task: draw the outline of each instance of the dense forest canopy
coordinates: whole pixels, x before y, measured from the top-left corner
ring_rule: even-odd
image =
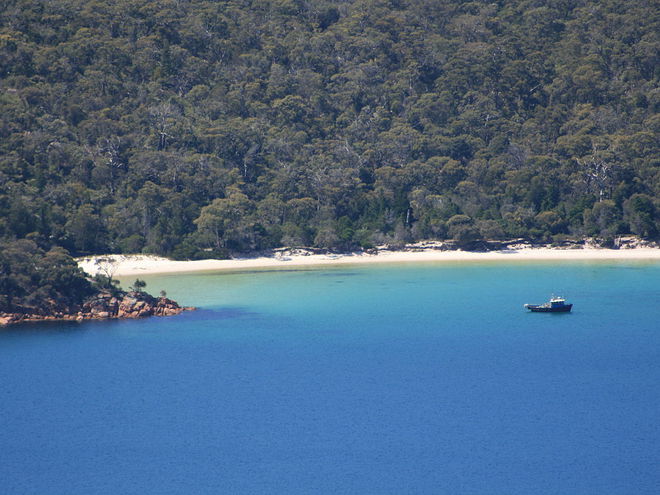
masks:
[[[54,244],[75,253],[148,252],[184,258],[273,247],[302,245],[346,249],[418,239],[526,237],[548,241],[566,236],[611,238],[624,232],[655,238],[660,230],[659,105],[658,79],[660,74],[658,4],[650,0],[513,0],[509,1],[409,0],[306,1],[302,0],[4,0],[0,13],[0,238],[29,239],[47,251]]]
[[[88,297],[98,291],[100,286],[89,281],[66,251],[60,247],[54,247],[46,253],[32,241],[25,239],[5,242],[0,241],[0,314],[4,312],[24,312],[32,310],[47,313],[57,310],[70,311],[78,306]]]

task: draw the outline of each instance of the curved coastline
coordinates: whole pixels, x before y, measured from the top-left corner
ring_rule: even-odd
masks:
[[[86,272],[93,275],[101,271],[97,260],[113,258],[113,276],[125,276],[216,271],[233,271],[246,269],[330,266],[353,264],[391,263],[498,261],[517,262],[584,260],[582,261],[626,261],[639,260],[660,261],[660,248],[643,247],[630,249],[578,248],[580,249],[542,248],[529,247],[525,248],[482,252],[430,249],[408,249],[399,251],[379,250],[376,255],[362,252],[339,254],[311,254],[305,250],[277,251],[272,255],[238,258],[226,260],[211,259],[188,261],[178,261],[152,255],[112,255],[81,258],[77,260],[80,267]]]

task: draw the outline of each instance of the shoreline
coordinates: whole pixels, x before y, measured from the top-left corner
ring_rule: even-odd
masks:
[[[340,254],[312,254],[303,249],[277,250],[270,257],[266,255],[225,260],[212,259],[187,261],[177,261],[150,255],[113,255],[85,257],[77,259],[78,265],[89,274],[103,273],[98,261],[112,258],[111,268],[106,262],[105,269],[115,277],[123,277],[139,275],[186,273],[218,271],[239,271],[243,269],[338,266],[352,264],[439,262],[500,261],[531,262],[536,261],[571,261],[575,260],[592,261],[631,261],[635,260],[660,261],[660,249],[645,247],[625,249],[588,248],[569,249],[540,247],[527,247],[523,248],[483,252],[431,249],[410,249],[398,251],[380,250],[375,255],[361,252]]]
[[[191,311],[197,309],[193,307],[181,307],[177,302],[163,296],[156,298],[145,292],[128,292],[117,294],[105,291],[101,291],[77,308],[63,308],[46,312],[0,312],[0,328],[21,323],[52,322],[60,322],[64,321],[79,322],[94,320],[132,319],[155,316],[174,316],[186,311]]]

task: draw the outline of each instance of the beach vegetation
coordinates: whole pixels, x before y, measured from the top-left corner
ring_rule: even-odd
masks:
[[[143,280],[138,278],[133,282],[132,286],[129,287],[130,290],[136,292],[143,292],[147,285],[147,283]]]

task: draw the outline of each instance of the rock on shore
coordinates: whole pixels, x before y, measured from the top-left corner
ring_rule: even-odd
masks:
[[[45,314],[37,312],[13,313],[0,313],[0,325],[6,325],[20,322],[35,321],[75,321],[109,319],[126,318],[136,318],[152,316],[170,316],[179,314],[184,311],[194,310],[194,307],[182,307],[174,301],[165,297],[154,297],[146,293],[133,291],[116,296],[108,292],[102,292],[85,302],[78,311],[64,312],[57,311]]]

